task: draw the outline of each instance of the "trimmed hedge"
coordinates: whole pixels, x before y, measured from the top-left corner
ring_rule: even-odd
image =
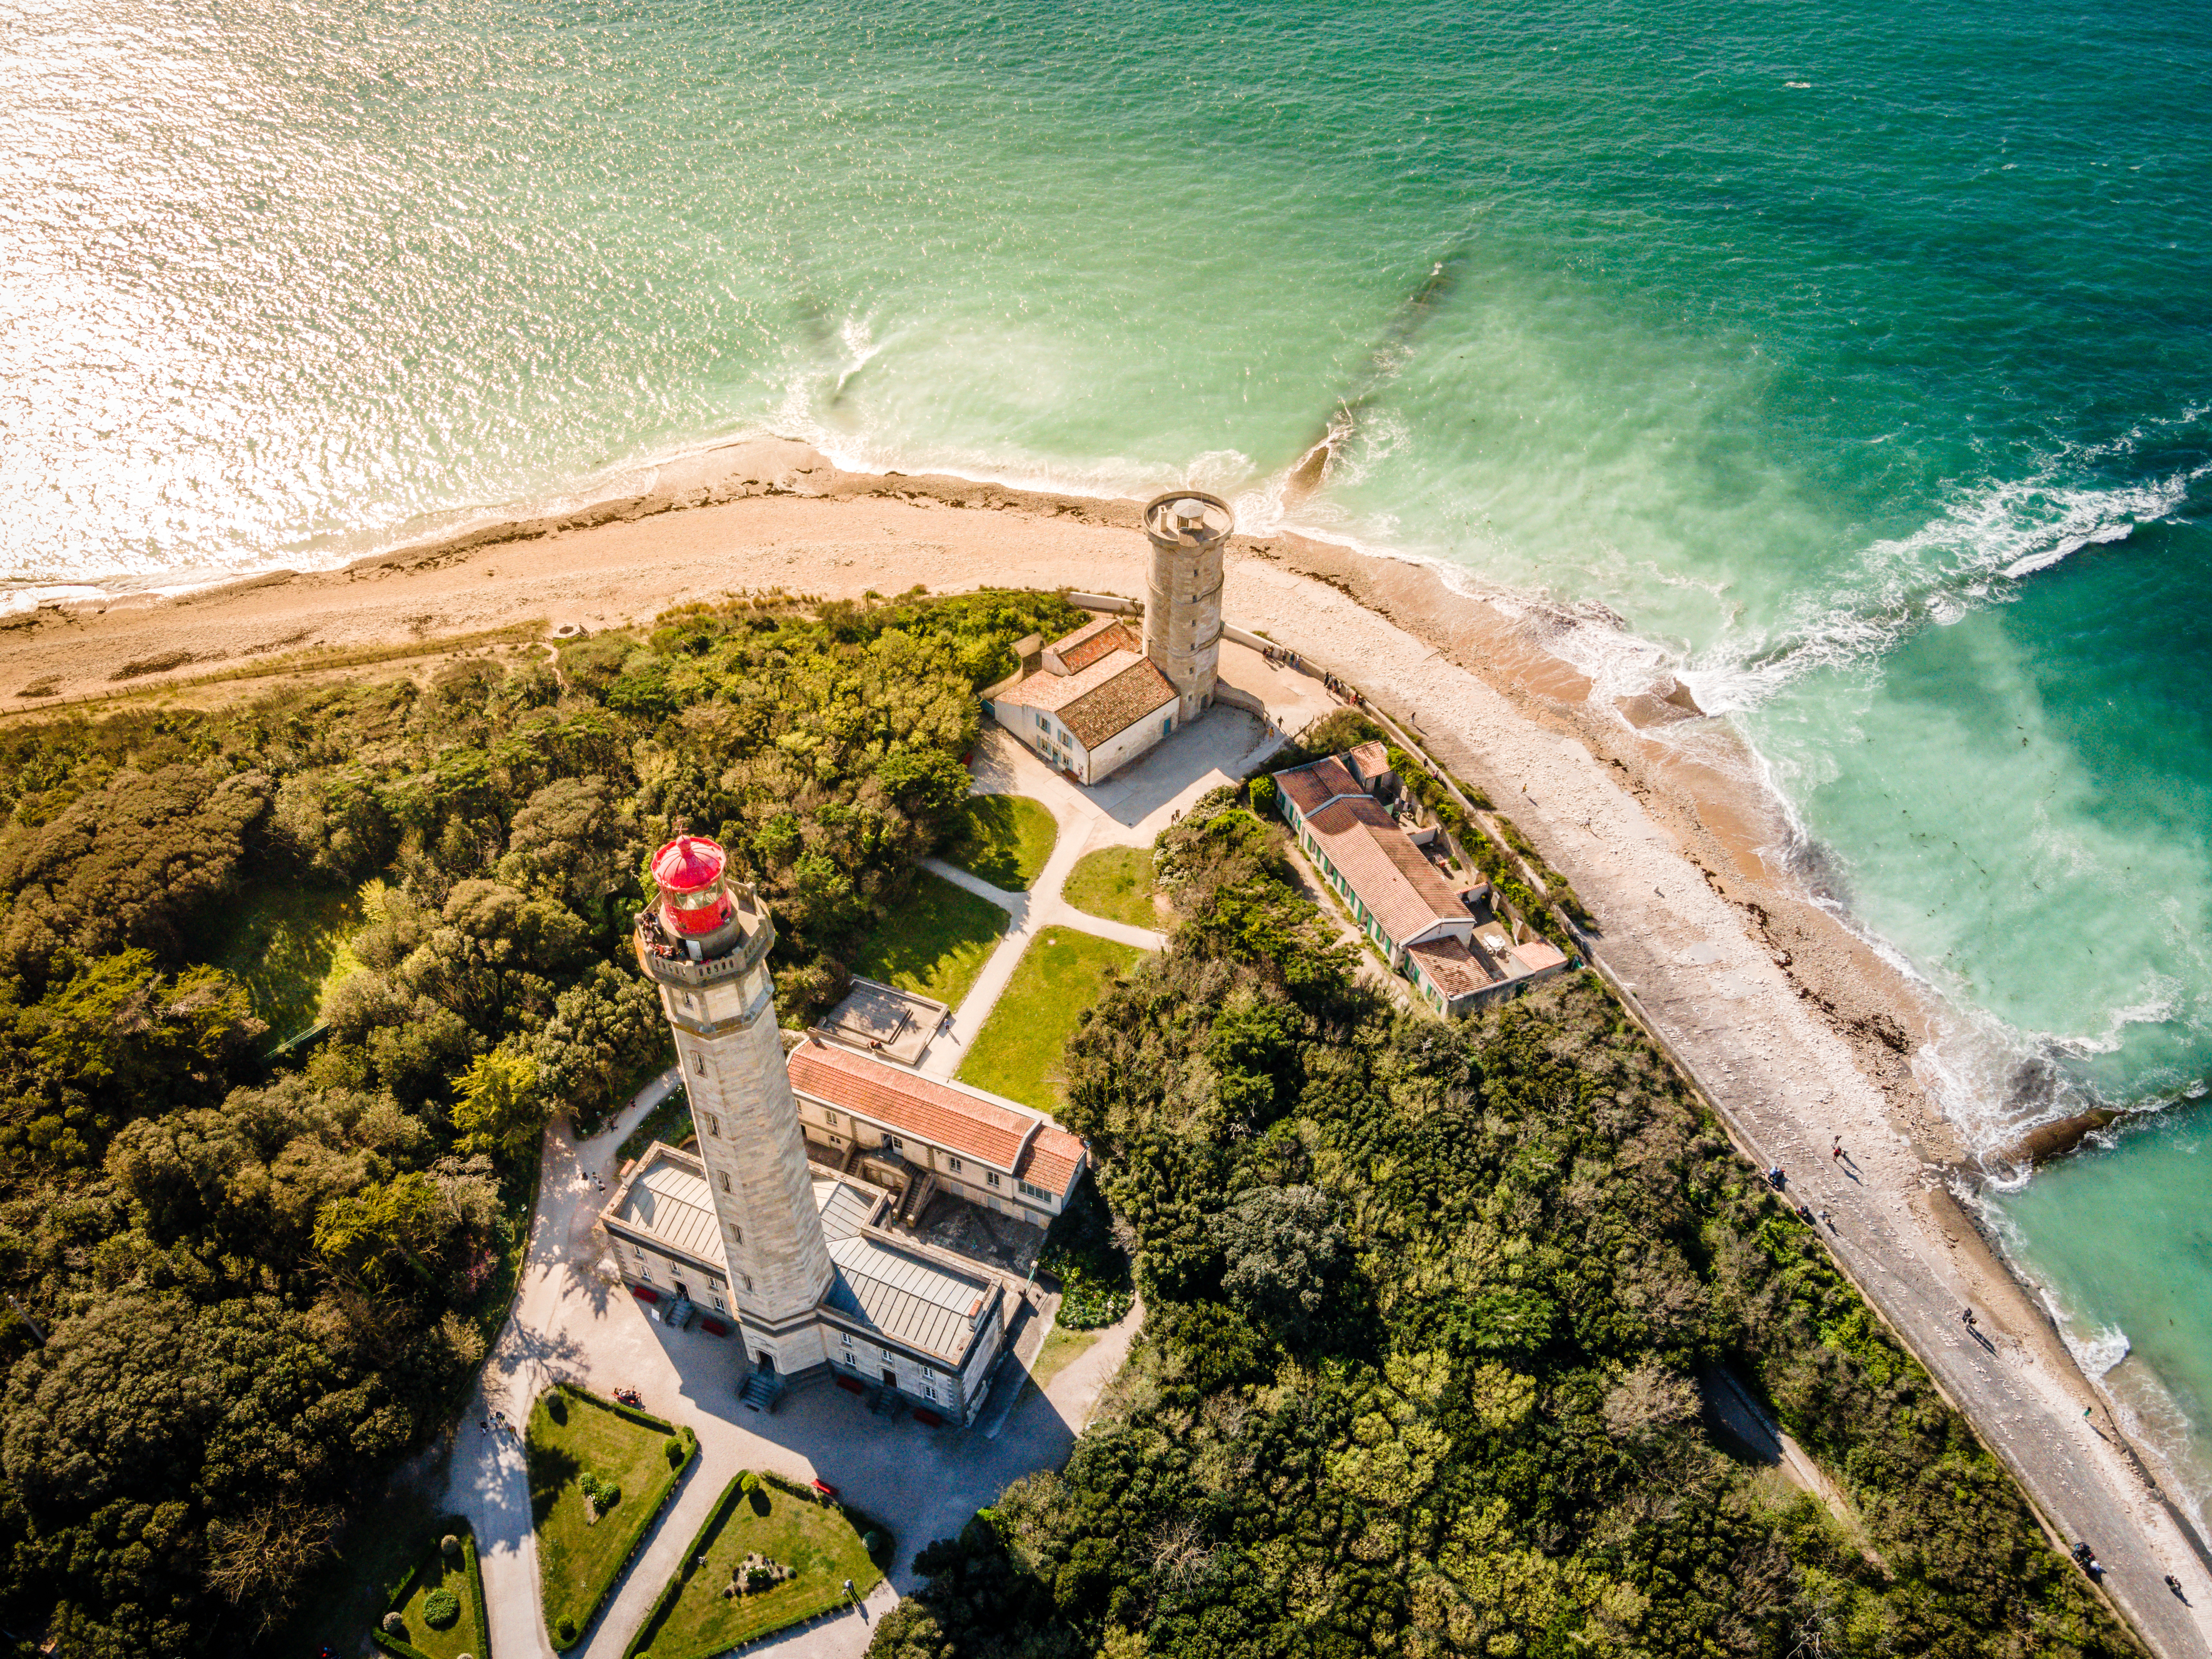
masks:
[[[749,1490],[755,1478],[751,1471],[741,1471],[729,1481],[688,1545],[677,1571],[664,1585],[625,1650],[624,1659],[635,1659],[647,1650],[660,1619],[696,1571],[696,1564],[714,1532]],[[679,1659],[678,1656],[656,1655],[653,1659]]]
[[[588,1613],[571,1635],[563,1639],[551,1619],[546,1619],[547,1633],[556,1651],[566,1651],[578,1645],[589,1633],[605,1605],[613,1589],[634,1561],[654,1523],[683,1483],[684,1474],[698,1455],[699,1443],[695,1432],[666,1419],[599,1395],[574,1383],[556,1382],[552,1391],[611,1413],[629,1422],[670,1436],[684,1449],[680,1462],[672,1461],[671,1473],[652,1508],[639,1522],[632,1549],[602,1572],[599,1583],[586,1583]],[[541,1589],[541,1617],[544,1616]]]
[[[625,1649],[623,1659],[708,1659],[730,1650],[719,1645],[694,1652],[656,1650],[653,1646],[660,1620],[696,1574],[697,1560],[705,1553],[717,1528],[726,1522],[735,1505],[759,1486],[773,1486],[790,1496],[838,1510],[858,1537],[881,1536],[881,1555],[871,1552],[871,1559],[881,1571],[896,1554],[896,1535],[870,1516],[839,1500],[829,1498],[811,1486],[769,1470],[740,1472],[732,1478],[690,1541],[678,1569],[663,1587]],[[815,1618],[843,1602],[842,1587],[835,1596],[819,1606],[793,1613],[789,1621],[745,1638],[740,1647],[763,1641]]]
[[[398,1612],[411,1595],[432,1554],[442,1556],[442,1536],[448,1533],[459,1539],[465,1577],[476,1624],[488,1653],[477,1659],[489,1659],[489,1625],[478,1556],[471,1524],[465,1516],[453,1515],[443,1518],[439,1524],[440,1540],[428,1552],[419,1554],[387,1603],[386,1614]],[[376,1644],[399,1659],[429,1659],[429,1656],[410,1643],[386,1632],[380,1620],[369,1633]]]

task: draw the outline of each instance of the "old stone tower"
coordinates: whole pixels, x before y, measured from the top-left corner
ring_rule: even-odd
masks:
[[[1228,504],[1211,495],[1184,489],[1158,497],[1144,509],[1144,524],[1152,548],[1144,625],[1145,655],[1164,672],[1178,696],[1176,726],[1186,725],[1211,704],[1215,692],[1222,628],[1223,553],[1234,524]]]
[[[745,1346],[757,1365],[787,1374],[822,1364],[825,1355],[815,1311],[830,1285],[833,1273],[781,1042],[767,959],[775,935],[772,920],[748,890],[728,883],[725,850],[712,840],[680,834],[655,854],[651,867],[658,896],[639,919],[637,945],[641,966],[659,988],[691,1102],[698,1143]]]

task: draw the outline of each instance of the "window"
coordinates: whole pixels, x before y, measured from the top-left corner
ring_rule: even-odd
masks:
[[[1047,1189],[1025,1181],[1018,1181],[1018,1188],[1024,1194],[1043,1202],[1050,1203],[1056,1196]]]
[[[637,1275],[641,1279],[650,1282],[653,1278],[649,1263],[644,1260],[641,1255],[636,1267]]]
[[[732,1242],[743,1245],[744,1238],[741,1226],[734,1222],[728,1224],[728,1228]]]
[[[938,1395],[933,1384],[925,1382],[922,1391],[924,1397],[927,1401],[933,1402],[937,1401]]]
[[[888,1148],[896,1151],[903,1151],[903,1142],[902,1138],[886,1133],[884,1143]]]
[[[684,1006],[688,1009],[696,1007],[696,1000],[691,993],[687,991],[680,994],[680,1000]]]
[[[709,1113],[705,1115],[709,1136],[720,1137],[719,1122],[717,1115]]]
[[[718,1291],[712,1297],[714,1306],[718,1312],[727,1312],[726,1306],[723,1297]]]
[[[852,1350],[854,1346],[853,1337],[849,1332],[840,1332],[842,1346],[847,1350]]]
[[[995,1171],[987,1171],[987,1179],[988,1184],[994,1188],[1001,1186],[1000,1176]]]
[[[839,1122],[838,1114],[834,1110],[824,1109],[823,1119],[826,1124],[834,1127]]]
[[[704,1057],[702,1053],[696,1052],[692,1054],[693,1070],[696,1074],[704,1075],[705,1072]]]
[[[1173,728],[1173,720],[1171,716],[1164,720],[1161,731],[1163,736],[1170,733]]]
[[[753,1282],[750,1275],[744,1274],[739,1274],[740,1278],[747,1292],[751,1292],[754,1287]]]
[[[963,1170],[963,1159],[956,1156],[948,1156],[947,1162],[948,1168],[951,1172],[958,1173]]]
[[[729,1175],[726,1172],[719,1173],[719,1178],[720,1188],[723,1192],[727,1193],[732,1190]]]

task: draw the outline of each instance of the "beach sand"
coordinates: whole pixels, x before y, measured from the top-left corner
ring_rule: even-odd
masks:
[[[2056,1533],[2092,1540],[2111,1569],[2106,1586],[2156,1653],[2212,1653],[2212,1566],[2027,1290],[2007,1269],[1952,1194],[1967,1151],[1913,1075],[1911,1055],[1943,1017],[1920,988],[1811,901],[1779,863],[1785,828],[1727,728],[1652,695],[1619,708],[1592,706],[1586,679],[1543,647],[1543,625],[1452,589],[1440,572],[1294,537],[1238,538],[1226,573],[1225,615],[1358,684],[1464,781],[1484,789],[1573,884],[1601,926],[1598,947],[1761,1165],[1783,1164],[1798,1196],[1835,1218],[1828,1238],[1839,1260],[2023,1481]],[[324,573],[275,573],[171,599],[142,594],[42,609],[0,622],[0,713],[21,713],[118,693],[198,702],[248,693],[268,680],[194,678],[291,666],[297,653],[350,653],[538,621],[556,630],[641,624],[670,605],[752,589],[834,598],[1005,585],[1142,596],[1146,556],[1135,502],[1052,496],[957,479],[846,474],[805,446],[763,438],[665,466],[644,492],[556,517],[496,522]],[[1973,1341],[1957,1316],[1971,1304],[1992,1345]],[[2160,1581],[2180,1573],[2198,1610],[2183,1607]],[[389,675],[404,664],[296,672]],[[1829,1156],[1836,1134],[1853,1156],[1850,1171]]]

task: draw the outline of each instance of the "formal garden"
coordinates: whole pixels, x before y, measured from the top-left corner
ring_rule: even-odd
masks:
[[[1107,847],[1086,854],[1073,866],[1061,893],[1068,905],[1087,914],[1147,929],[1158,929],[1163,925],[1156,901],[1156,885],[1152,850],[1147,847]]]
[[[960,1081],[1044,1111],[1055,1112],[1065,1099],[1060,1061],[1068,1039],[1082,1018],[1118,978],[1132,970],[1145,954],[1132,947],[1065,927],[1048,928],[1024,952],[957,1073]]]
[[[625,1659],[703,1659],[835,1609],[853,1599],[864,1599],[884,1576],[879,1563],[891,1559],[892,1539],[880,1525],[825,1494],[773,1475],[744,1472],[730,1481],[630,1644]]]
[[[392,1595],[390,1607],[373,1635],[379,1644],[401,1659],[483,1659],[489,1651],[489,1623],[476,1540],[465,1517],[447,1516]]]
[[[1042,870],[1051,854],[1057,836],[1057,826],[1049,811],[1040,802],[1024,795],[969,795],[961,804],[942,854],[948,862],[1003,890],[1025,890]]]
[[[545,1623],[556,1650],[567,1650],[580,1641],[698,1448],[694,1433],[563,1382],[540,1397],[531,1413],[527,1439],[529,1477]]]

